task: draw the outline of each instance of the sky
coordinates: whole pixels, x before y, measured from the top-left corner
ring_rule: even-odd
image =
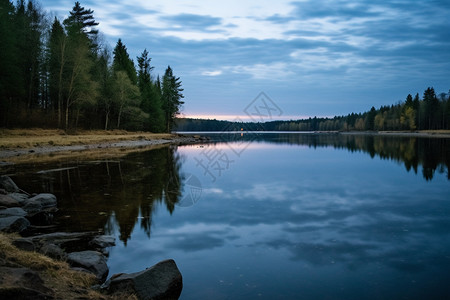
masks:
[[[264,121],[275,119],[296,119],[314,116],[325,117],[367,111],[373,106],[389,105],[404,101],[409,93],[422,95],[426,87],[434,87],[437,93],[450,91],[450,0],[428,0],[424,1],[406,0],[379,1],[367,0],[298,0],[229,0],[225,1],[203,0],[194,1],[178,0],[142,0],[128,1],[106,0],[80,0],[82,7],[92,9],[104,42],[112,49],[121,37],[133,61],[147,48],[154,67],[153,76],[162,75],[169,64],[175,75],[181,78],[185,103],[182,108],[182,116],[230,120],[247,119],[249,105],[261,103],[261,91],[265,97],[264,103],[277,108],[276,113],[265,113]],[[61,19],[65,18],[74,5],[74,0],[40,0],[43,9]]]

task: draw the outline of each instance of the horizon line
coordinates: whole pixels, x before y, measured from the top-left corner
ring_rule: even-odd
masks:
[[[316,117],[319,118],[333,118],[336,116],[315,116],[299,115],[293,116],[295,115],[283,116],[273,116],[261,117],[260,121],[257,120],[248,115],[225,115],[227,114],[220,115],[198,114],[182,114],[175,117],[181,119],[185,118],[189,119],[212,120],[222,121],[237,122],[253,122],[257,123],[260,122],[262,123],[274,121],[288,121],[305,120]]]

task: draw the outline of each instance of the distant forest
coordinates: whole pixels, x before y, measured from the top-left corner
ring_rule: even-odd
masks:
[[[391,130],[395,131],[402,130],[404,131],[450,129],[450,93],[441,93],[437,96],[433,87],[429,87],[424,92],[421,99],[418,93],[413,97],[410,93],[406,98],[406,100],[395,105],[387,106],[382,106],[378,109],[372,107],[369,111],[362,113],[352,113],[345,116],[337,116],[333,118],[313,118],[285,121],[273,121],[262,123],[254,123],[234,122],[215,120],[189,119],[190,118],[177,119],[175,130],[180,131],[238,131],[242,129],[249,131],[382,131]]]
[[[137,69],[123,42],[119,39],[112,52],[101,38],[92,10],[84,8],[78,1],[63,21],[55,17],[52,21],[36,1],[18,0],[15,5],[8,0],[0,0],[0,127],[35,127],[58,128],[69,130],[80,128],[87,129],[114,129],[143,130],[155,132],[171,132],[183,98],[180,78],[175,76],[169,65],[162,78],[152,76],[151,59],[146,48],[137,59]]]

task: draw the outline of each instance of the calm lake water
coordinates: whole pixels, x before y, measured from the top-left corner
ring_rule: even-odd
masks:
[[[449,299],[450,243],[450,139],[341,135],[294,134],[211,134],[214,143],[164,148],[131,154],[118,160],[100,161],[71,161],[55,164],[20,165],[1,169],[3,175],[9,173],[20,187],[27,191],[53,193],[58,196],[60,210],[56,218],[57,230],[78,231],[96,230],[116,236],[116,246],[111,249],[108,261],[111,273],[140,271],[164,259],[173,258],[182,272],[184,285],[181,299]]]

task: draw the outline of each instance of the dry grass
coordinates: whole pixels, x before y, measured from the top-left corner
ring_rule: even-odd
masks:
[[[32,129],[0,129],[0,148],[6,149],[29,148],[41,146],[62,146],[81,145],[94,144],[106,142],[145,139],[150,140],[157,139],[170,138],[174,136],[170,134],[158,134],[146,132],[129,132],[120,130],[108,131],[102,131],[98,130],[92,131],[78,131],[72,134],[68,134],[62,130]]]
[[[25,251],[19,249],[12,245],[12,240],[16,238],[16,235],[0,233],[0,256],[6,261],[12,263],[37,271],[43,280],[46,287],[52,290],[56,299],[71,299],[78,298],[82,295],[84,299],[120,299],[116,296],[106,296],[90,288],[96,283],[96,277],[92,274],[71,270],[68,264],[62,261],[57,261],[38,253]]]
[[[102,159],[116,159],[124,156],[130,153],[135,152],[148,151],[146,150],[157,149],[163,147],[167,147],[167,144],[161,144],[159,145],[154,145],[144,146],[136,148],[95,148],[87,150],[77,151],[59,151],[51,153],[45,154],[36,154],[22,155],[8,158],[7,161],[16,164],[21,164],[39,162],[37,163],[60,162],[69,160],[74,162],[79,161],[86,161]]]
[[[6,260],[11,261],[34,270],[39,270],[50,269],[57,270],[63,268],[68,268],[68,265],[63,262],[58,262],[53,260],[46,256],[36,253],[24,251],[18,249],[11,244],[12,239],[16,237],[15,235],[7,235],[3,233],[0,233],[0,256],[5,258]]]
[[[422,130],[418,132],[423,133],[427,133],[433,135],[437,134],[441,135],[442,134],[446,135],[450,135],[450,130]]]
[[[51,162],[67,160],[86,160],[104,158],[115,158],[123,156],[131,152],[142,151],[162,146],[159,145],[151,145],[132,147],[111,147],[110,144],[123,141],[156,140],[170,140],[175,139],[176,135],[164,133],[160,134],[145,132],[130,132],[118,130],[110,131],[103,131],[99,130],[91,131],[79,131],[75,133],[68,134],[62,130],[51,130],[39,129],[0,129],[0,152],[7,153],[13,153],[8,155],[3,160],[8,162],[15,163]],[[64,149],[56,149],[65,146],[75,146],[83,148],[82,150]]]

